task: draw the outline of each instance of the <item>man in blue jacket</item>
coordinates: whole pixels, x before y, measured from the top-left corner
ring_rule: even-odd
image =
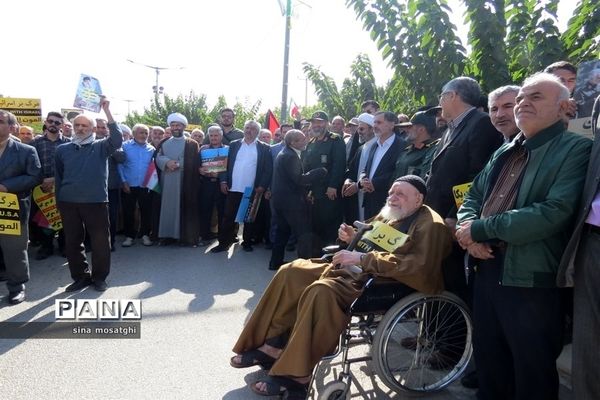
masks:
[[[27,250],[28,240],[28,224],[30,205],[30,196],[32,188],[42,182],[41,165],[36,150],[31,146],[23,144],[13,139],[10,134],[11,130],[17,123],[15,116],[9,112],[0,109],[0,217],[2,221],[0,229],[0,254],[3,258],[6,270],[7,286],[9,293],[8,300],[10,304],[17,304],[23,302],[25,298],[24,285],[29,279],[29,266]],[[16,221],[12,222],[5,222],[18,217],[20,224],[20,234],[6,234],[6,225],[14,225]],[[17,194],[18,202],[18,213],[15,209],[17,205],[5,200],[5,193]]]
[[[458,214],[457,241],[477,261],[473,303],[474,334],[473,339],[479,384],[478,400],[509,399],[545,400],[558,399],[558,376],[555,363],[562,349],[563,310],[561,289],[555,286],[560,259],[569,239],[582,190],[591,147],[591,140],[565,130],[562,118],[568,109],[569,90],[555,77],[544,72],[526,79],[516,98],[514,110],[516,122],[521,131],[511,142],[502,146],[475,179]]]
[[[79,115],[73,120],[74,132],[71,142],[59,146],[56,151],[55,180],[58,207],[62,217],[66,240],[65,249],[70,271],[74,282],[65,288],[67,292],[81,289],[93,283],[95,290],[102,291],[107,289],[106,279],[110,270],[110,242],[107,181],[108,177],[108,159],[121,145],[123,140],[121,131],[113,118],[109,108],[109,101],[103,97],[100,104],[107,117],[110,136],[101,140],[95,140],[94,128],[95,120],[85,115]],[[93,268],[90,272],[83,244],[85,232],[89,235],[92,248],[92,260]]]

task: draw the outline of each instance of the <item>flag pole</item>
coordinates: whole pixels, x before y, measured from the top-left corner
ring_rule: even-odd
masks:
[[[287,0],[286,14],[285,33],[284,57],[283,70],[282,98],[281,107],[281,116],[280,120],[283,124],[287,119],[287,105],[288,83],[289,54],[290,31],[291,27],[291,6],[292,8],[291,0]]]

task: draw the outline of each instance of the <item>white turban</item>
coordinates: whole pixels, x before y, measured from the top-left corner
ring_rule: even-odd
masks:
[[[363,113],[358,116],[358,121],[361,122],[362,122],[372,127],[374,126],[374,119],[373,115],[367,113]]]
[[[167,124],[169,125],[174,122],[183,124],[185,126],[189,125],[187,119],[183,114],[179,113],[173,113],[168,116],[167,120]]]

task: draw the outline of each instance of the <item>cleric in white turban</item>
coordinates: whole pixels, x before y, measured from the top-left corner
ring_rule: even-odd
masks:
[[[184,125],[184,127],[188,125],[188,123],[187,119],[183,114],[179,113],[173,113],[168,116],[167,120],[167,124],[170,125],[174,122],[176,123],[180,123]]]
[[[199,239],[199,199],[198,195],[199,185],[199,147],[196,141],[183,135],[184,130],[188,123],[187,118],[179,113],[173,113],[168,116],[167,121],[171,130],[172,136],[157,146],[156,164],[160,170],[161,200],[161,205],[158,235],[164,245],[177,242],[181,244],[195,246]]]

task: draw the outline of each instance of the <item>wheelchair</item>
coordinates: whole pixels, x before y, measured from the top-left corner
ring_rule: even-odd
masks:
[[[472,338],[473,328],[468,307],[456,295],[446,292],[436,295],[426,295],[415,291],[397,281],[371,278],[366,282],[364,292],[349,307],[350,322],[340,336],[339,344],[334,354],[324,357],[316,367],[309,387],[314,388],[314,379],[323,361],[332,360],[341,354],[341,371],[337,379],[326,384],[312,397],[321,400],[335,400],[350,399],[352,379],[349,366],[354,363],[371,361],[376,374],[387,387],[395,392],[416,395],[440,391],[461,377],[467,367],[472,354]],[[363,344],[370,345],[369,355],[360,357],[349,358],[349,348]],[[323,250],[327,253],[335,251],[333,245]]]

